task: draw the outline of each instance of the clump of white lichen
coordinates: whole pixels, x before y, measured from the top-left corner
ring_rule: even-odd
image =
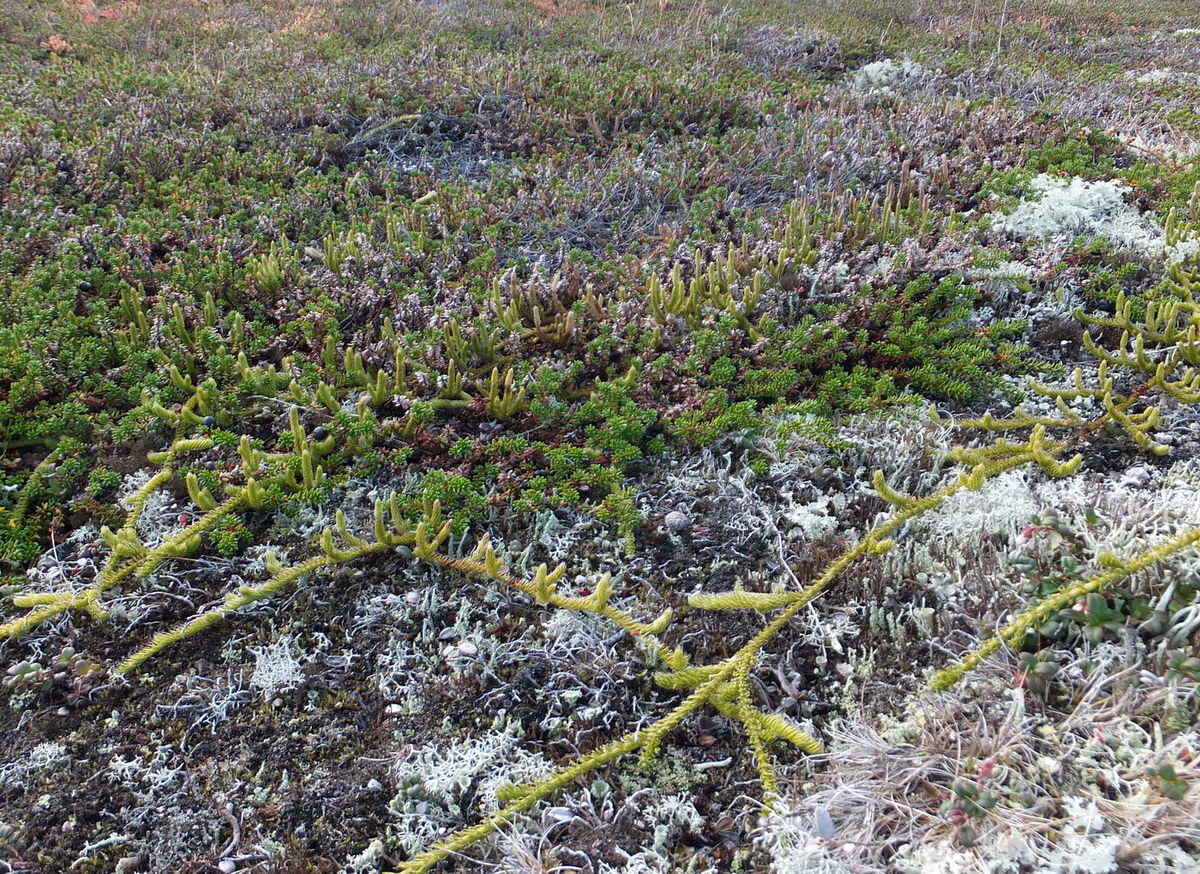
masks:
[[[1168,243],[1161,225],[1151,216],[1141,214],[1125,200],[1133,189],[1119,180],[1090,181],[1080,177],[1062,178],[1041,173],[1030,182],[1030,195],[1021,201],[1012,212],[995,220],[996,227],[1018,238],[1070,239],[1075,237],[1102,238],[1151,258],[1165,258],[1170,263],[1180,263],[1200,253],[1200,238],[1191,237]]]

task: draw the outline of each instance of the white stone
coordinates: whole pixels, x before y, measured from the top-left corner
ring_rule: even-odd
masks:
[[[687,514],[677,511],[672,511],[666,515],[664,522],[665,526],[672,531],[678,532],[690,527],[691,521]]]

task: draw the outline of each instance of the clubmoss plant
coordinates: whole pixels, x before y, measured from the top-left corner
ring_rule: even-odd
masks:
[[[1081,369],[1075,369],[1069,388],[1034,387],[1039,393],[1054,399],[1060,417],[1034,416],[1019,408],[1013,416],[1001,421],[989,415],[959,424],[995,431],[1062,429],[1071,435],[1055,451],[1083,442],[1109,424],[1120,430],[1139,448],[1160,455],[1169,451],[1169,446],[1155,441],[1152,435],[1160,420],[1160,409],[1149,402],[1158,396],[1189,405],[1200,403],[1200,309],[1195,296],[1200,287],[1200,265],[1171,265],[1167,279],[1175,299],[1147,303],[1144,319],[1134,318],[1132,302],[1119,294],[1113,316],[1076,315],[1084,324],[1121,331],[1114,349],[1104,349],[1088,331],[1084,335],[1084,346],[1099,360],[1095,383],[1086,380]],[[950,688],[972,668],[1004,644],[1018,647],[1030,631],[1061,610],[1103,592],[1106,588],[1200,543],[1200,528],[1192,528],[1126,558],[1108,552],[1097,557],[1105,572],[1046,596],[1015,618],[997,634],[955,666],[939,673],[930,684],[937,690]],[[1068,402],[1084,397],[1099,402],[1104,412],[1091,420],[1084,419]],[[1116,374],[1121,369],[1130,371],[1139,379],[1131,390],[1119,391]],[[964,450],[960,457],[984,457],[989,450]]]
[[[1186,645],[1200,617],[1181,551],[1162,568],[1114,581],[1174,536],[1194,491],[1194,343],[1177,289],[1199,252],[1193,38],[1171,33],[1195,15],[1184,0],[1120,10],[1014,0],[997,20],[958,3],[916,12],[858,0],[835,4],[739,3],[736,16],[698,4],[518,3],[205,4],[202,11],[82,2],[15,5],[0,29],[0,534],[3,650],[14,664],[0,711],[11,739],[0,858],[47,866],[176,870],[197,864],[196,847],[225,848],[204,863],[322,871],[372,845],[349,868],[389,866],[388,852],[446,854],[431,842],[494,811],[476,770],[435,817],[417,789],[397,808],[367,775],[391,739],[431,754],[392,779],[406,782],[495,719],[514,729],[506,749],[540,749],[560,770],[519,774],[497,819],[543,843],[515,861],[499,841],[479,865],[622,867],[617,841],[636,840],[624,868],[769,867],[741,838],[748,762],[775,810],[793,760],[831,742],[814,782],[839,770],[837,713],[872,716],[967,695],[915,696],[906,668],[1005,606],[1052,611],[1018,642],[1030,658],[982,669],[1013,701],[1052,716],[1081,673],[1114,705],[1136,686],[1146,709],[1124,716],[1174,732],[1194,721],[1196,664]],[[904,822],[881,840],[849,830],[843,802],[869,797],[857,788],[820,800],[814,854],[854,868],[875,847],[915,869],[923,815],[943,837],[961,814],[987,844],[995,819],[946,755],[930,783],[953,798],[915,798],[928,784],[880,778],[863,815]],[[1177,464],[1144,463],[1110,502],[1140,521],[1082,535],[1068,565],[1034,542],[1036,586],[1022,590],[995,565],[1034,512],[1102,489],[1102,471],[1080,483],[1045,483],[1084,462],[1110,465],[1169,446]],[[1068,835],[1073,816],[1047,820],[1064,847],[1120,839],[1131,852],[1185,843],[1197,768],[1181,753],[1147,760],[1098,795],[1176,807],[1123,811],[1107,834]],[[949,428],[883,424],[876,412],[933,400],[956,418],[1020,400],[1014,378],[1078,357],[1090,364],[1011,420],[1000,432],[962,431],[964,448],[946,459]],[[538,801],[615,756],[660,751],[657,768],[614,774],[609,817],[591,821],[572,796]],[[1084,179],[1044,201],[1096,209],[1065,224],[1026,209],[997,223],[1042,173]],[[298,693],[250,707],[273,659]],[[46,739],[77,752],[70,769],[25,767]],[[344,800],[332,816],[273,809],[298,795]],[[1086,345],[1058,305],[1078,294],[1091,314]],[[564,643],[541,619],[570,613],[590,631]],[[666,770],[678,777],[650,807],[635,801]],[[1058,225],[1091,240],[1012,238]],[[1009,803],[1004,762],[981,787]],[[1106,686],[1129,650],[1161,683],[1131,669]],[[975,512],[1021,494],[1020,513]],[[1045,787],[1077,792],[1087,769]],[[961,477],[957,500],[922,510]],[[1097,567],[1098,538],[1122,559]],[[1002,583],[966,590],[968,573]],[[699,745],[667,749],[695,729]]]
[[[1108,552],[1098,557],[1101,565],[1110,568],[1106,573],[1099,574],[1076,586],[1063,590],[1045,598],[1028,608],[987,641],[955,665],[938,673],[929,685],[936,691],[945,690],[957,683],[973,668],[1004,645],[1018,649],[1024,641],[1027,633],[1061,610],[1088,598],[1133,575],[1162,563],[1179,553],[1200,543],[1200,526],[1157,544],[1129,558],[1121,558]]]
[[[21,593],[13,597],[13,605],[30,611],[0,627],[0,637],[18,638],[43,622],[68,610],[82,610],[97,620],[105,617],[99,596],[127,578],[146,579],[167,561],[194,554],[201,547],[202,539],[219,531],[237,512],[262,509],[274,495],[305,495],[319,490],[326,476],[317,454],[330,451],[329,441],[315,443],[307,438],[294,407],[290,411],[291,453],[265,453],[255,449],[246,437],[239,444],[244,485],[226,484],[224,498],[219,502],[192,471],[183,477],[189,495],[202,513],[152,548],[143,543],[136,532],[136,525],[150,495],[174,480],[182,456],[214,449],[215,441],[210,437],[178,438],[166,452],[150,453],[149,460],[161,468],[127,501],[129,510],[124,524],[116,531],[102,527],[101,538],[111,551],[93,586],[74,592]],[[160,413],[181,428],[194,404],[202,404],[207,391],[202,385],[178,414],[164,409]]]
[[[504,806],[483,821],[416,856],[401,870],[420,872],[495,830],[577,778],[631,752],[653,758],[673,729],[707,705],[742,727],[755,760],[767,809],[780,795],[770,745],[780,739],[809,754],[821,745],[786,717],[755,707],[751,676],[764,651],[801,610],[836,581],[850,565],[870,555],[886,553],[904,525],[964,489],[978,489],[991,477],[1030,464],[1057,478],[1079,469],[1083,456],[1066,454],[1112,422],[1139,448],[1157,452],[1165,448],[1151,439],[1159,414],[1142,400],[1157,392],[1190,404],[1200,400],[1195,273],[1177,265],[1169,275],[1177,300],[1148,305],[1144,320],[1136,320],[1129,302],[1119,298],[1113,317],[1079,316],[1087,324],[1123,332],[1114,352],[1089,337],[1084,344],[1099,360],[1098,385],[1092,388],[1078,370],[1067,389],[1038,388],[1055,399],[1060,417],[1035,416],[1020,410],[1006,421],[987,416],[970,424],[989,431],[1027,431],[1023,442],[1000,437],[988,446],[952,450],[948,459],[967,468],[942,489],[922,498],[901,493],[876,474],[875,490],[893,511],[800,590],[757,592],[743,590],[690,596],[689,607],[698,611],[751,610],[774,615],[764,628],[730,657],[712,665],[692,665],[686,651],[660,642],[673,617],[669,609],[647,623],[614,606],[612,576],[604,574],[588,594],[566,594],[558,590],[567,568],[542,566],[528,579],[508,573],[485,535],[469,558],[456,558],[441,552],[457,522],[443,518],[441,501],[427,502],[415,524],[396,493],[374,502],[372,536],[354,535],[341,511],[317,539],[318,554],[288,568],[269,555],[267,581],[228,593],[221,605],[160,634],[118,666],[117,673],[131,673],[168,646],[208,629],[255,602],[272,596],[320,569],[398,550],[446,569],[496,580],[546,606],[599,614],[635,638],[661,670],[654,677],[660,687],[684,693],[683,700],[659,720],[605,746],[535,784],[503,791]],[[369,370],[361,354],[325,342],[325,366],[341,365],[341,378],[309,387],[288,373],[239,362],[238,371],[247,381],[272,384],[289,399],[288,427],[278,438],[285,452],[265,452],[244,435],[236,442],[243,484],[221,483],[222,496],[215,495],[216,478],[179,467],[192,454],[234,447],[218,427],[210,437],[178,437],[167,451],[150,455],[161,468],[129,501],[130,513],[121,529],[101,532],[111,554],[94,586],[80,592],[21,593],[13,603],[29,612],[0,628],[0,636],[16,637],[68,609],[104,618],[101,595],[129,577],[145,579],[167,562],[196,553],[206,538],[217,538],[240,514],[291,499],[305,501],[320,495],[335,467],[372,451],[377,433],[347,429],[341,445],[329,433],[309,434],[300,422],[300,406],[338,417],[346,414],[343,397],[361,391],[356,421],[374,421],[371,408],[387,407],[396,391],[407,390],[408,368],[397,344],[393,371]],[[1200,528],[1182,534],[1129,559],[1102,558],[1109,571],[1042,599],[993,639],[933,682],[945,688],[1004,643],[1016,644],[1045,617],[1200,542]],[[594,446],[618,459],[635,458],[653,417],[630,401],[638,370],[632,367],[624,377],[599,384],[575,415]],[[718,309],[752,335],[768,323],[750,323],[748,297],[735,306],[729,290],[743,279],[732,248],[710,263],[695,262],[695,277],[685,286],[676,266],[673,293],[659,302],[664,312],[702,329],[708,312]],[[186,401],[171,410],[149,399],[146,407],[176,431],[219,424],[225,412],[216,380],[198,378],[199,368],[171,366],[169,380]],[[152,548],[137,538],[136,522],[150,494],[179,477],[200,515]],[[472,362],[483,349],[470,349],[460,334],[444,332],[447,368],[433,398],[424,402],[431,412],[475,403],[458,361]],[[493,366],[481,403],[496,418],[520,415],[525,391],[514,388],[516,371]],[[1069,401],[1085,397],[1100,401],[1105,413],[1092,421],[1073,411]],[[411,440],[428,421],[413,403],[398,432]],[[1121,393],[1110,371],[1121,368],[1143,374],[1141,387]],[[179,312],[175,332],[191,348],[198,340]],[[623,526],[633,518],[614,497],[609,512]],[[545,326],[536,307],[529,311],[535,333]],[[899,298],[902,302],[922,292],[917,287]]]
[[[284,567],[273,554],[267,554],[266,563],[270,579],[258,586],[244,586],[226,596],[221,605],[171,630],[159,634],[148,644],[125,660],[116,670],[121,674],[132,672],[164,648],[213,626],[252,603],[272,596],[317,570],[333,564],[347,563],[401,547],[410,548],[419,558],[431,554],[449,535],[450,523],[442,523],[439,505],[435,504],[426,520],[413,529],[400,511],[393,494],[386,500],[377,500],[374,505],[374,541],[361,538],[349,532],[344,515],[339,512],[336,520],[337,541],[331,528],[324,529],[320,538],[321,553],[296,565]],[[430,530],[437,531],[430,537]]]
[[[988,478],[1027,464],[1036,464],[1052,476],[1072,473],[1083,460],[1078,456],[1068,462],[1057,462],[1045,441],[1045,429],[1035,428],[1024,445],[1002,441],[949,485],[924,499],[905,495],[889,487],[880,472],[874,477],[877,491],[895,511],[836,559],[808,586],[800,591],[757,593],[740,590],[712,595],[695,595],[688,598],[691,608],[711,610],[750,609],[762,612],[779,611],[763,629],[733,655],[714,665],[691,665],[684,650],[666,647],[647,636],[662,633],[670,619],[669,612],[648,626],[625,625],[626,620],[605,610],[612,589],[599,587],[589,598],[556,598],[552,585],[565,573],[564,565],[550,573],[543,565],[533,582],[507,578],[486,541],[470,561],[440,560],[446,566],[499,579],[517,587],[546,604],[599,612],[646,640],[666,669],[655,675],[656,682],[664,688],[688,692],[684,700],[652,725],[626,735],[532,786],[513,788],[502,795],[509,803],[477,825],[463,830],[410,860],[398,870],[407,874],[430,871],[438,862],[489,835],[532,806],[582,776],[629,753],[639,752],[643,760],[655,756],[669,733],[706,704],[742,726],[757,763],[766,807],[771,808],[780,792],[769,748],[771,741],[785,740],[805,753],[816,754],[822,745],[785,717],[761,712],[753,704],[750,676],[765,646],[771,642],[807,604],[824,592],[850,565],[869,555],[886,553],[893,545],[892,537],[907,521],[935,507],[962,489],[979,489]]]
[[[42,623],[69,610],[82,610],[94,619],[103,619],[105,612],[99,603],[99,596],[131,575],[148,552],[134,531],[138,519],[150,495],[170,480],[176,452],[183,450],[174,448],[160,457],[162,468],[141,487],[127,502],[129,509],[125,524],[116,532],[109,531],[105,539],[110,548],[110,553],[97,578],[95,586],[79,592],[19,593],[12,598],[14,607],[29,609],[27,614],[0,626],[0,637],[18,638]]]
[[[1200,314],[1193,296],[1199,271],[1172,267],[1169,277],[1177,292],[1178,301],[1149,307],[1144,323],[1133,320],[1128,302],[1120,300],[1112,318],[1078,315],[1083,322],[1123,330],[1115,352],[1105,351],[1090,336],[1085,347],[1099,358],[1099,385],[1090,388],[1077,370],[1068,389],[1038,388],[1056,400],[1062,418],[1036,417],[1021,410],[1002,422],[990,416],[963,425],[995,431],[1028,431],[1023,443],[1000,437],[987,446],[951,450],[948,459],[968,467],[946,487],[924,498],[906,495],[888,486],[882,473],[875,473],[875,490],[893,509],[891,516],[865,534],[801,591],[750,592],[738,587],[726,593],[689,596],[689,607],[704,610],[746,609],[779,613],[733,656],[714,665],[691,665],[684,650],[652,646],[665,668],[654,677],[661,687],[688,692],[684,701],[655,723],[619,739],[535,785],[511,789],[508,806],[413,858],[399,870],[405,874],[429,871],[435,864],[490,834],[539,801],[595,769],[636,750],[644,758],[654,757],[669,732],[706,703],[743,727],[757,764],[766,808],[770,809],[780,790],[769,750],[770,741],[783,738],[804,752],[817,753],[821,745],[781,715],[763,713],[753,706],[750,676],[764,647],[809,603],[831,585],[853,563],[866,555],[886,553],[905,523],[934,508],[962,489],[979,489],[988,478],[1027,465],[1035,465],[1051,477],[1066,477],[1078,471],[1084,456],[1063,457],[1111,421],[1139,448],[1158,453],[1167,448],[1152,441],[1151,433],[1158,421],[1157,409],[1134,410],[1144,396],[1156,391],[1184,403],[1200,403]],[[1059,611],[1137,573],[1157,565],[1200,542],[1200,528],[1192,528],[1125,559],[1107,553],[1098,558],[1108,571],[1042,598],[959,663],[940,672],[929,684],[936,690],[947,689],[1003,644],[1020,647],[1028,631]],[[562,566],[550,574],[543,565],[533,583],[507,579],[485,539],[476,555],[467,562],[444,561],[447,567],[483,574],[521,588],[542,602],[602,613],[608,595],[552,602],[554,582],[566,571]],[[1141,385],[1128,394],[1118,393],[1108,367],[1126,367],[1146,375]],[[1088,421],[1071,409],[1067,400],[1091,397],[1101,401],[1105,413]],[[1065,439],[1050,438],[1052,428],[1070,431]],[[670,615],[664,614],[652,630],[663,631]]]

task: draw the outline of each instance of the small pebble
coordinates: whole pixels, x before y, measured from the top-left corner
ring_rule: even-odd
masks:
[[[458,636],[458,631],[452,627],[446,627],[439,633],[438,638],[441,641],[446,641],[454,639]]]
[[[379,780],[372,778],[367,784],[366,788],[369,792],[376,793],[383,791],[383,785]]]
[[[468,658],[473,657],[478,654],[478,649],[476,645],[469,641],[462,641],[457,645],[457,650],[460,655]]]
[[[398,703],[393,703],[386,706],[384,710],[385,715],[394,716],[403,712],[403,706]]]
[[[833,838],[835,833],[835,827],[832,819],[827,809],[822,806],[816,806],[814,813],[814,818],[817,832],[820,837],[825,840],[829,840]]]
[[[686,514],[679,511],[672,511],[665,516],[664,523],[669,530],[677,532],[681,531],[689,527],[691,523],[690,519]]]
[[[223,859],[218,864],[218,869],[225,874],[233,874],[237,869],[237,863],[230,859]]]
[[[404,596],[404,601],[411,606],[415,606],[419,604],[421,600],[421,595],[419,591],[414,590],[407,592]]]

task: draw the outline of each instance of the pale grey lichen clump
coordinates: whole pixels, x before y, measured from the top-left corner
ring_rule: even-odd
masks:
[[[899,59],[885,59],[869,62],[852,73],[848,79],[855,88],[866,91],[893,94],[895,89],[915,86],[925,83],[934,76],[933,71],[909,58]]]
[[[672,847],[685,836],[700,834],[706,821],[697,809],[689,792],[672,792],[649,787],[640,789],[618,802],[614,802],[612,788],[604,780],[597,780],[590,787],[565,795],[559,804],[544,808],[538,817],[529,817],[522,828],[498,835],[494,842],[503,855],[499,870],[516,874],[549,870],[546,855],[550,854],[579,863],[579,867],[565,870],[591,870],[598,874],[672,874],[682,869],[672,858]],[[554,840],[574,825],[595,834],[617,831],[623,827],[634,826],[636,839],[618,841],[608,860],[596,858],[585,852],[562,846]],[[685,869],[696,874],[716,874],[718,868],[697,858]]]
[[[349,874],[372,874],[384,868],[388,857],[386,845],[382,839],[376,838],[360,853],[356,854],[347,860],[344,869]]]
[[[261,692],[268,701],[278,692],[292,689],[303,681],[305,675],[300,661],[294,651],[292,638],[288,635],[281,635],[277,640],[263,647],[250,648],[255,660],[255,665],[250,678],[250,685]]]
[[[495,810],[499,805],[495,793],[507,784],[520,784],[544,778],[554,770],[546,759],[525,749],[510,731],[493,731],[481,737],[447,745],[435,743],[403,753],[392,766],[391,778],[398,791],[388,805],[395,819],[395,840],[409,852],[423,849],[461,824],[468,815]]]
[[[1079,177],[1060,178],[1042,172],[1030,182],[1030,196],[1022,200],[1012,212],[997,219],[994,226],[1018,238],[1041,237],[1061,240],[1079,236],[1106,239],[1149,257],[1166,259],[1168,263],[1181,263],[1200,252],[1200,237],[1191,237],[1168,245],[1161,225],[1152,218],[1140,213],[1125,201],[1132,189],[1122,182],[1111,180],[1090,181]]]
[[[22,756],[17,756],[0,763],[0,787],[14,785],[25,779],[30,773],[46,772],[68,764],[70,760],[64,745],[58,742],[44,742],[34,746]]]
[[[1164,470],[1146,470],[1121,478],[1091,474],[1060,480],[1015,470],[988,481],[980,491],[960,493],[935,510],[914,521],[907,535],[884,560],[883,579],[916,579],[930,586],[943,604],[985,616],[984,627],[1020,602],[1020,576],[1011,565],[1015,555],[1038,555],[1043,545],[1030,541],[1028,532],[1039,518],[1055,516],[1076,532],[1089,554],[1133,555],[1162,538],[1173,536],[1200,523],[1200,467],[1194,459],[1182,461]],[[1199,571],[1200,567],[1185,554],[1162,569],[1136,578],[1134,590],[1149,592],[1162,589],[1162,580]]]
[[[998,227],[1018,237],[1102,236],[1131,247],[1144,250],[1155,245],[1159,235],[1151,223],[1126,204],[1125,195],[1131,189],[1123,183],[1103,180],[1093,182],[1078,177],[1064,179],[1041,173],[1030,182],[1032,196],[1024,200],[1009,214],[997,222]]]
[[[637,806],[639,817],[644,827],[652,832],[651,845],[618,850],[618,854],[625,857],[624,864],[618,866],[603,861],[598,868],[598,874],[665,874],[677,870],[670,858],[670,844],[679,839],[683,833],[699,831],[704,821],[687,794],[662,794],[652,790],[644,793]],[[715,871],[713,867],[706,866],[699,869],[697,874],[707,871]]]

